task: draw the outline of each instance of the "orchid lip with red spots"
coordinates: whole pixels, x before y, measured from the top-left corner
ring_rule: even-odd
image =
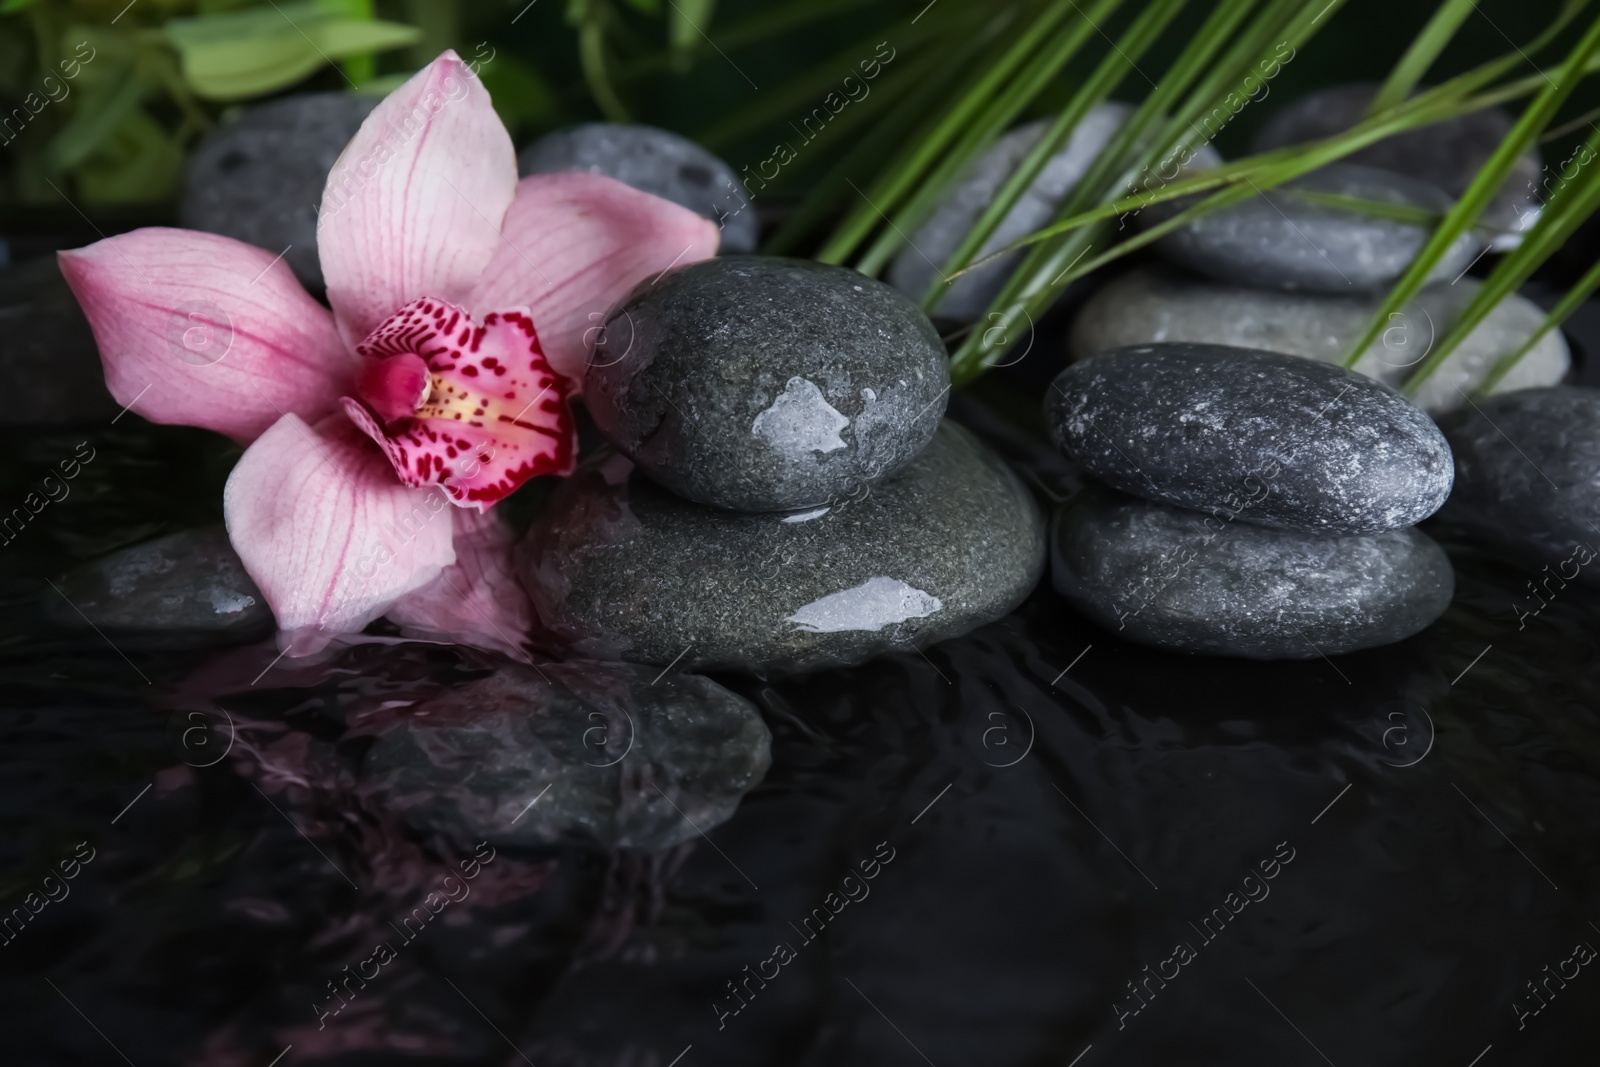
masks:
[[[464,309],[443,300],[421,298],[401,308],[356,348],[365,365],[357,380],[357,398],[341,398],[350,419],[382,448],[403,483],[416,487],[440,485],[455,504],[486,509],[534,476],[570,473],[575,459],[567,381],[552,371],[526,309],[488,313],[480,326]],[[420,389],[413,379],[423,373]]]

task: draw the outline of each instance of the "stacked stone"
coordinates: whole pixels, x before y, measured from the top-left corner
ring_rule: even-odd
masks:
[[[947,356],[936,331],[914,302],[895,289],[851,270],[799,260],[745,256],[695,263],[642,287],[609,316],[584,377],[584,402],[613,450],[589,461],[561,486],[518,550],[518,570],[544,627],[582,656],[672,666],[782,674],[859,663],[882,652],[944,640],[1008,613],[1030,592],[1044,564],[1043,522],[1030,494],[1006,466],[959,426],[941,422],[949,390]]]
[[[1231,207],[1207,215],[1158,239],[1154,248],[1175,267],[1140,267],[1108,285],[1087,302],[1073,325],[1068,345],[1077,359],[1120,346],[1152,342],[1190,342],[1258,348],[1328,362],[1341,361],[1372,320],[1389,285],[1401,275],[1430,236],[1431,226],[1355,212],[1337,205],[1342,196],[1442,214],[1449,209],[1510,127],[1508,115],[1487,111],[1391,136],[1349,157]],[[1462,275],[1486,247],[1512,247],[1539,213],[1530,178],[1539,175],[1538,155],[1531,151],[1517,161],[1515,174],[1480,220],[1479,229],[1452,244],[1420,294],[1387,321],[1384,331],[1355,364],[1356,371],[1399,387],[1459,319],[1481,284]],[[1515,294],[1499,304],[1433,372],[1416,394],[1417,405],[1434,414],[1457,409],[1503,355],[1516,350],[1542,323],[1543,311]],[[1284,109],[1267,121],[1254,147],[1260,151],[1327,136],[1359,120],[1375,86],[1353,85],[1324,90]],[[1551,331],[1493,388],[1496,393],[1554,384],[1568,372],[1571,354],[1559,331]],[[1166,221],[1193,203],[1183,199],[1150,205],[1135,220],[1145,228]]]
[[[1056,378],[1045,405],[1050,431],[1058,446],[1098,482],[1064,506],[1053,534],[1054,587],[1083,613],[1129,640],[1171,650],[1264,659],[1303,659],[1393,643],[1423,629],[1446,609],[1453,593],[1454,574],[1442,549],[1412,526],[1442,506],[1454,480],[1451,450],[1433,420],[1383,385],[1361,374],[1291,356],[1216,345],[1160,344],[1119,348],[1076,363]]]

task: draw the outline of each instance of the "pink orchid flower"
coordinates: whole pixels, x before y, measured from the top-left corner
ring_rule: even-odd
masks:
[[[218,235],[164,228],[141,229],[59,255],[61,270],[88,315],[113,397],[148,420],[214,429],[248,446],[225,486],[224,509],[230,540],[275,614],[284,651],[304,655],[387,614],[407,631],[516,652],[527,633],[528,605],[508,565],[509,533],[488,509],[534,475],[570,472],[575,448],[569,396],[577,391],[597,315],[642,280],[716,253],[717,227],[684,208],[598,175],[566,172],[518,180],[513,146],[482,85],[454,52],[446,52],[379,104],[334,165],[319,208],[318,245],[331,313],[301,288],[280,256]]]

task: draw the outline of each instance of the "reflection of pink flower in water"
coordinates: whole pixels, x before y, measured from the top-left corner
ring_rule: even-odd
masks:
[[[483,88],[454,52],[446,52],[381,103],[364,123],[330,174],[330,189],[354,168],[363,179],[355,196],[319,219],[318,246],[332,314],[306,294],[272,254],[224,237],[166,228],[142,229],[60,255],[61,267],[91,322],[113,396],[147,419],[214,429],[249,445],[226,485],[224,508],[231,541],[275,613],[285,650],[304,654],[387,613],[418,630],[479,645],[513,649],[521,642],[528,612],[508,573],[504,528],[483,512],[532,477],[571,470],[575,439],[568,400],[582,374],[583,338],[566,330],[579,309],[616,300],[639,280],[715,253],[716,226],[684,209],[601,176],[573,172],[517,180],[513,147]],[[191,332],[230,338],[222,355],[198,362],[181,339]],[[394,139],[391,126],[427,115],[415,137]]]

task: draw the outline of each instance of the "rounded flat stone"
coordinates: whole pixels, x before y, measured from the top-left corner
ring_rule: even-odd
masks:
[[[316,244],[317,212],[332,165],[381,98],[374,96],[335,92],[302,94],[246,108],[208,133],[189,158],[179,210],[181,226],[227,236],[283,255],[285,261],[303,283],[319,289],[323,283]]]
[[[929,442],[939,424],[950,388],[945,350],[927,317],[901,292],[852,270],[800,260],[763,257],[736,257],[693,263],[631,297],[609,320],[585,376],[585,404],[605,437],[660,484],[697,502],[744,511],[772,511],[819,505],[900,469]]]
[[[1373,168],[1334,164],[1234,205],[1210,213],[1158,239],[1155,247],[1164,257],[1207,276],[1251,287],[1357,294],[1385,286],[1400,276],[1430,236],[1426,227],[1336,208],[1295,194],[1298,190],[1339,195],[1445,212],[1452,202],[1441,190],[1406,177]],[[1430,277],[1452,279],[1470,264],[1480,248],[1477,238],[1464,233],[1449,249]],[[1195,202],[1193,197],[1152,204],[1139,218],[1146,227],[1169,219]]]
[[[758,245],[758,218],[745,187],[729,165],[694,142],[675,133],[646,125],[591,123],[548,134],[521,150],[518,167],[523,175],[580,170],[604,175],[682,206],[719,224],[721,232],[720,250],[724,253],[753,253]]]
[[[731,818],[744,794],[761,782],[770,763],[770,734],[754,705],[709,679],[626,664],[570,662],[527,666],[505,663],[494,674],[410,706],[380,733],[361,761],[361,787],[413,828],[463,842],[488,841],[497,846],[546,845],[579,838],[607,847],[651,851],[673,847]]]
[[[965,169],[892,262],[886,279],[918,302],[1004,184],[1017,171],[1050,126],[1050,120],[1040,119],[1009,131]],[[1060,203],[1135,108],[1123,103],[1105,103],[1093,108],[1072,132],[1067,142],[1047,163],[974,257],[986,256],[1049,222]],[[975,322],[998,294],[1024,254],[1020,251],[1001,258],[950,283],[933,310],[935,318],[964,323]],[[1220,165],[1222,159],[1209,145],[1198,148],[1185,171]]]
[[[641,477],[618,455],[587,464],[563,485],[517,549],[517,570],[545,628],[585,657],[776,675],[858,664],[890,650],[920,647],[968,632],[1009,612],[1029,593],[1041,572],[1044,552],[1043,522],[1031,495],[1010,470],[962,428],[945,423],[930,445],[899,473],[831,505],[790,514],[740,514],[693,504]]]
[[[1483,399],[1440,422],[1455,455],[1456,487],[1439,518],[1477,538],[1554,569],[1562,579],[1600,582],[1600,565],[1585,561],[1600,550],[1600,389],[1559,386],[1510,393]]]
[[[1083,305],[1069,332],[1069,350],[1079,359],[1113,348],[1146,343],[1198,343],[1260,349],[1339,364],[1381,306],[1382,297],[1260,290],[1197,278],[1172,268],[1148,267],[1131,270],[1103,287]],[[1515,350],[1544,323],[1545,311],[1528,299],[1514,294],[1501,301],[1429,377],[1411,398],[1418,407],[1435,414],[1459,408],[1502,356]],[[1464,277],[1457,282],[1431,284],[1400,310],[1353,368],[1398,389],[1440,338],[1454,326],[1483,283]],[[1570,369],[1570,350],[1560,330],[1548,332],[1494,387],[1494,394],[1558,383]]]
[[[1512,127],[1514,118],[1502,109],[1488,108],[1392,135],[1345,157],[1348,162],[1398,173],[1439,188],[1452,197],[1460,197]],[[1260,152],[1321,139],[1343,132],[1361,121],[1378,88],[1377,83],[1351,83],[1318,90],[1271,113],[1254,137],[1251,151]],[[1519,244],[1521,232],[1531,227],[1538,217],[1541,162],[1536,148],[1519,155],[1510,176],[1482,215],[1480,225],[1504,232],[1492,245],[1502,251]]]
[[[1074,364],[1057,377],[1046,398],[1046,415],[1052,439],[1089,474],[1125,492],[1262,526],[1326,533],[1364,533],[1413,525],[1439,509],[1451,489],[1452,469],[1449,445],[1430,418],[1382,384],[1352,371],[1277,353],[1212,345],[1164,344],[1114,349]]]
[[[1415,529],[1329,536],[1221,522],[1193,512],[1094,489],[1065,506],[1055,520],[1052,536],[1052,576],[1055,589],[1084,615],[1127,640],[1175,651],[1262,660],[1309,659],[1394,643],[1422,630],[1447,609],[1454,591],[1454,572],[1442,548]]]
[[[272,612],[234,550],[224,529],[216,527],[176,533],[120,550],[90,562],[69,573],[60,584],[65,597],[49,593],[45,602],[48,616],[64,626],[81,627],[87,623],[105,630],[146,632],[208,634],[249,639],[271,631],[274,624]]]

